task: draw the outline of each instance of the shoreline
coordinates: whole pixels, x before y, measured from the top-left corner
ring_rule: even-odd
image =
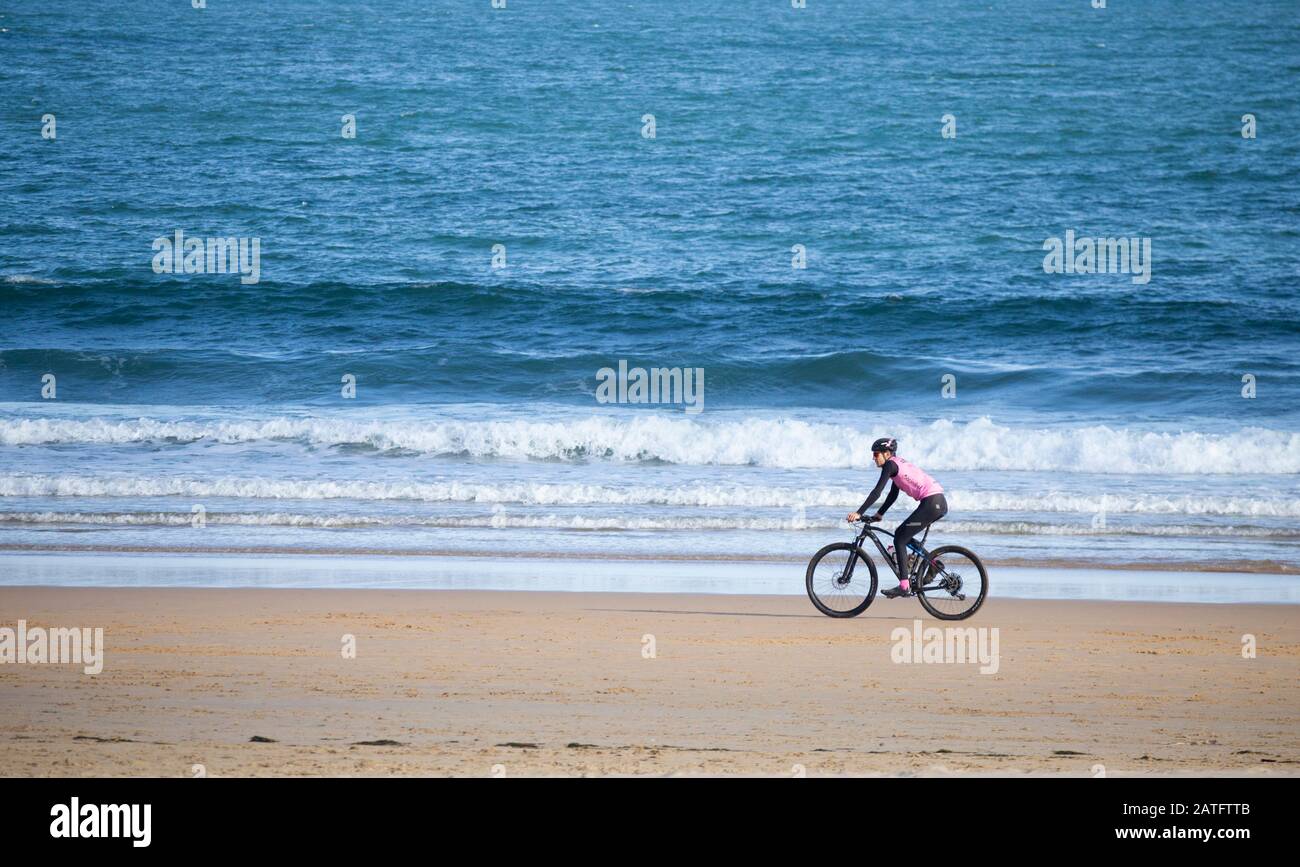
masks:
[[[745,563],[806,564],[809,560],[775,555],[731,554],[630,554],[603,552],[459,549],[322,548],[283,546],[206,546],[200,547],[121,545],[39,545],[23,543],[0,543],[0,553],[111,554],[304,556],[313,557],[495,559],[685,563]],[[1289,576],[1300,575],[1300,566],[1271,560],[1159,561],[1096,561],[1073,558],[1002,558],[983,560],[987,567],[1035,569],[1211,573],[1230,573]]]
[[[549,592],[611,594],[630,592],[690,596],[710,595],[806,598],[806,563],[676,559],[615,560],[611,559],[433,556],[367,556],[236,553],[199,553],[45,551],[0,553],[0,587],[239,588]],[[1300,605],[1300,576],[1221,572],[1030,568],[989,566],[990,598],[1056,600],[1137,601],[1178,603]],[[893,586],[893,574],[876,562],[878,592]]]
[[[209,776],[793,776],[1099,776],[1259,775],[1300,777],[1300,618],[1282,606],[991,599],[971,621],[942,625],[911,604],[875,606],[851,621],[823,617],[797,598],[675,594],[259,589],[0,587],[6,627],[22,616],[30,625],[103,627],[103,670],[86,676],[77,665],[0,665],[7,710],[0,724],[0,776],[191,776],[196,764]],[[899,664],[896,632],[917,624],[998,628],[995,671],[971,664]],[[1244,634],[1258,642],[1254,658],[1242,656]],[[355,658],[339,651],[351,635]]]
[[[671,597],[685,600],[722,599],[785,600],[808,606],[807,616],[822,616],[813,609],[804,592],[775,594],[748,594],[705,592],[670,593],[650,590],[571,590],[496,588],[461,589],[457,588],[336,586],[332,587],[190,585],[186,586],[50,584],[0,584],[0,598],[6,591],[47,591],[61,593],[74,593],[82,591],[109,592],[231,592],[261,594],[303,593],[312,594],[370,594],[375,593],[405,595],[432,594],[483,594],[490,597],[518,594],[541,597],[552,595],[576,597],[583,596],[596,598],[615,597],[646,598]],[[1040,603],[1052,605],[1098,604],[1124,606],[1226,606],[1281,607],[1292,603],[1272,603],[1248,601],[1211,603],[1188,601],[1166,602],[1145,599],[1037,598],[998,597],[1005,603]],[[912,599],[915,608],[911,615],[929,625],[958,627],[977,626],[984,607],[971,620],[946,622],[934,619]],[[886,611],[885,604],[894,605],[878,594],[868,611],[852,619],[863,620],[872,616],[884,617],[899,614],[892,619],[907,620],[906,612]],[[10,621],[0,620],[0,628],[15,625]]]

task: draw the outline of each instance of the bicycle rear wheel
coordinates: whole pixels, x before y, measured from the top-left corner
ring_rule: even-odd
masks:
[[[929,567],[925,577],[917,587],[917,597],[926,611],[936,618],[944,620],[958,620],[970,617],[980,608],[987,595],[989,583],[985,567],[973,552],[958,546],[945,546],[930,552],[930,561],[939,568]]]
[[[815,607],[828,616],[842,618],[857,616],[873,602],[877,587],[877,573],[873,563],[860,548],[850,543],[835,543],[825,547],[815,554],[807,567],[806,584],[808,594]]]

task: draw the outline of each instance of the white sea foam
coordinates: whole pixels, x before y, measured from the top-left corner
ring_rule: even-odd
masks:
[[[856,508],[868,485],[795,487],[709,484],[615,486],[588,484],[520,482],[486,483],[453,481],[403,482],[351,480],[333,481],[235,477],[202,479],[180,476],[122,476],[100,477],[76,475],[0,474],[0,497],[146,498],[151,497],[182,497],[190,499],[413,501],[432,503],[520,504],[527,506],[609,506],[757,508]],[[1205,516],[1300,517],[1300,498],[1142,493],[1106,493],[1084,494],[1049,491],[1031,494],[980,490],[948,491],[947,498],[953,512],[1094,513]],[[903,496],[894,511],[900,514],[911,507],[911,500]]]
[[[499,528],[589,531],[742,531],[849,530],[840,518],[800,519],[779,516],[751,517],[649,516],[498,513],[472,516],[363,515],[219,512],[207,512],[203,518],[208,526],[330,528]],[[936,527],[937,539],[963,535],[1127,536],[1194,536],[1294,540],[1300,538],[1300,532],[1291,528],[1190,525],[1123,524],[1113,521],[1097,528],[1088,523],[1060,523],[1013,521],[946,521]],[[47,525],[121,527],[188,527],[195,517],[187,512],[0,512],[0,525]]]
[[[367,422],[325,417],[190,420],[50,417],[0,419],[0,445],[83,444],[97,445],[215,443],[297,442],[317,447],[347,446],[482,458],[578,461],[582,460],[657,461],[682,465],[745,465],[775,468],[866,468],[871,465],[870,443],[877,430],[862,430],[848,425],[719,413],[710,418],[638,413],[624,416],[578,415],[557,420],[513,419],[479,420],[440,418]],[[919,426],[892,426],[906,456],[932,471],[978,470],[1142,474],[1300,473],[1300,433],[1256,428],[1227,433],[1175,432],[1101,426],[1039,428],[1002,426],[986,418],[964,423],[941,421]]]

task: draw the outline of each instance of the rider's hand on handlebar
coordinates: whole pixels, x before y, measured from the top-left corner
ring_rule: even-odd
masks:
[[[875,514],[870,516],[865,519],[868,523],[880,522],[882,520],[883,516],[879,514]]]
[[[858,521],[862,518],[858,512],[850,512],[846,518],[846,522],[853,523]]]

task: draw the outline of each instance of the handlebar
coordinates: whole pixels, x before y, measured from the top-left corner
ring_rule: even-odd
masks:
[[[880,534],[887,537],[893,537],[894,533],[881,526],[879,521],[874,521],[863,519],[850,523],[853,528],[862,538],[870,534]]]
[[[885,529],[880,522],[862,520],[851,522],[858,539],[864,539],[869,536],[876,539],[879,545],[879,537],[885,537],[891,539],[895,536],[895,532]]]

